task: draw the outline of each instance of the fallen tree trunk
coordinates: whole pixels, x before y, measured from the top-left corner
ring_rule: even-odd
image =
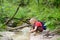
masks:
[[[7,27],[7,30],[10,31],[21,29],[23,29],[25,27],[29,27],[31,25],[25,23],[20,26],[12,28],[13,27]]]

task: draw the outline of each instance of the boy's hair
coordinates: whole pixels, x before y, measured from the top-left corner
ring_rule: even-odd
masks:
[[[37,21],[36,18],[31,18],[29,21],[31,22],[32,21]]]

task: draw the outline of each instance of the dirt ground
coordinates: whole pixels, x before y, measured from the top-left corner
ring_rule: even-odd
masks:
[[[30,36],[30,40],[58,40],[56,39],[60,38],[60,36],[59,35],[55,35],[51,38],[45,37],[42,36],[45,34],[40,34],[36,36],[35,36],[31,34]]]

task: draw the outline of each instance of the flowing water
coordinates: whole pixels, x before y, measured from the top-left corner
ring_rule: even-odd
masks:
[[[13,40],[29,40],[30,36],[30,32],[29,34],[30,28],[28,27],[23,28],[20,32],[15,33],[14,37],[13,35]]]
[[[60,37],[60,36],[56,35],[51,38],[46,38],[42,36],[46,33],[47,30],[42,32],[42,33],[37,34],[39,35],[34,36],[32,32],[31,34],[29,33],[30,29],[29,27],[26,27],[22,29],[20,33],[19,32],[17,33],[16,34],[13,39],[16,40],[58,40],[56,39]]]
[[[32,34],[29,33],[30,29],[29,27],[26,27],[22,29],[18,32],[8,32],[10,31],[6,32],[0,32],[1,35],[3,35],[3,37],[0,37],[0,40],[57,40],[55,39],[60,38],[60,36],[56,35],[51,38],[45,38],[43,37],[44,33],[45,32],[40,33],[39,35],[35,36],[31,33]]]

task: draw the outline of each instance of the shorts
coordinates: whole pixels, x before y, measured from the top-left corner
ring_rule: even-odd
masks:
[[[41,27],[37,27],[36,33],[37,31],[42,32],[43,30],[43,28]],[[33,30],[35,28],[33,25]]]

